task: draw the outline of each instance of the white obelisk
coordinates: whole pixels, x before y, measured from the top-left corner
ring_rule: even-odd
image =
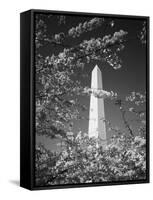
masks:
[[[101,139],[103,145],[107,144],[106,143],[106,129],[105,118],[104,103],[104,99],[102,98],[98,98],[97,95],[96,97],[92,91],[90,98],[90,102],[89,119],[89,129],[88,131],[89,137],[93,137]],[[102,79],[102,75],[101,71],[97,65],[96,65],[93,70],[92,72],[91,83],[91,89],[95,91],[102,90],[103,90]]]

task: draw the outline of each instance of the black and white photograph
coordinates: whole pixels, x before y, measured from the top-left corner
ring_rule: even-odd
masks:
[[[73,185],[89,185],[100,184],[104,185],[111,184],[134,183],[148,182],[148,129],[147,125],[148,115],[148,22],[147,17],[122,16],[112,15],[78,13],[54,12],[41,12],[35,12],[34,19],[34,61],[35,91],[34,95],[35,113],[35,127],[34,164],[34,183],[35,187],[45,187]]]

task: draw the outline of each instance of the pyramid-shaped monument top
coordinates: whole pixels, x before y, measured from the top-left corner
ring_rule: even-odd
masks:
[[[98,66],[97,64],[96,64],[92,71],[93,73],[93,71],[97,71],[101,72],[101,71]]]
[[[94,89],[103,89],[102,82],[102,73],[99,67],[97,66],[99,65],[95,65],[95,66],[92,71],[91,78],[92,79],[91,82],[91,88]]]
[[[107,144],[106,143],[106,131],[105,118],[104,103],[104,99],[102,98],[98,98],[94,95],[92,93],[90,96],[90,100],[89,117],[89,130],[88,128],[89,137],[94,137],[99,138],[103,141],[103,145]],[[92,71],[91,76],[91,88],[96,91],[101,90],[103,90],[102,79],[102,75],[101,71],[98,66],[97,64]]]

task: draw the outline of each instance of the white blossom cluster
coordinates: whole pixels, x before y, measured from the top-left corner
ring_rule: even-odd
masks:
[[[74,38],[79,37],[82,33],[86,32],[91,31],[96,28],[102,25],[104,21],[104,18],[94,18],[89,21],[85,21],[84,23],[79,23],[79,25],[75,27],[73,27],[68,31],[68,35],[73,37]]]
[[[112,91],[109,92],[101,89],[94,89],[85,87],[83,92],[87,94],[91,94],[98,98],[102,98],[107,99],[105,98],[113,99],[117,98],[117,93],[115,93]]]
[[[55,41],[56,43],[60,43],[64,40],[69,37],[75,38],[78,37],[85,32],[91,31],[99,27],[103,24],[104,20],[103,18],[94,18],[88,21],[83,22],[85,23],[79,23],[78,26],[74,27],[73,27],[67,31],[69,32],[67,33],[65,33],[61,32],[57,34],[54,35],[52,39],[52,41]]]
[[[126,99],[125,100],[130,102],[134,102],[137,106],[144,104],[146,101],[146,95],[144,94],[139,93],[141,92],[137,92],[133,91],[135,92],[131,92],[131,95],[126,97]]]

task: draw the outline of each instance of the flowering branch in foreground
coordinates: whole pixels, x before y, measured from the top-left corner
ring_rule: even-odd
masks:
[[[110,99],[116,99],[117,97],[117,93],[112,92],[114,91],[109,92],[101,89],[96,89],[85,87],[83,93],[90,95],[91,94],[98,98],[102,98],[107,99],[105,98]]]

